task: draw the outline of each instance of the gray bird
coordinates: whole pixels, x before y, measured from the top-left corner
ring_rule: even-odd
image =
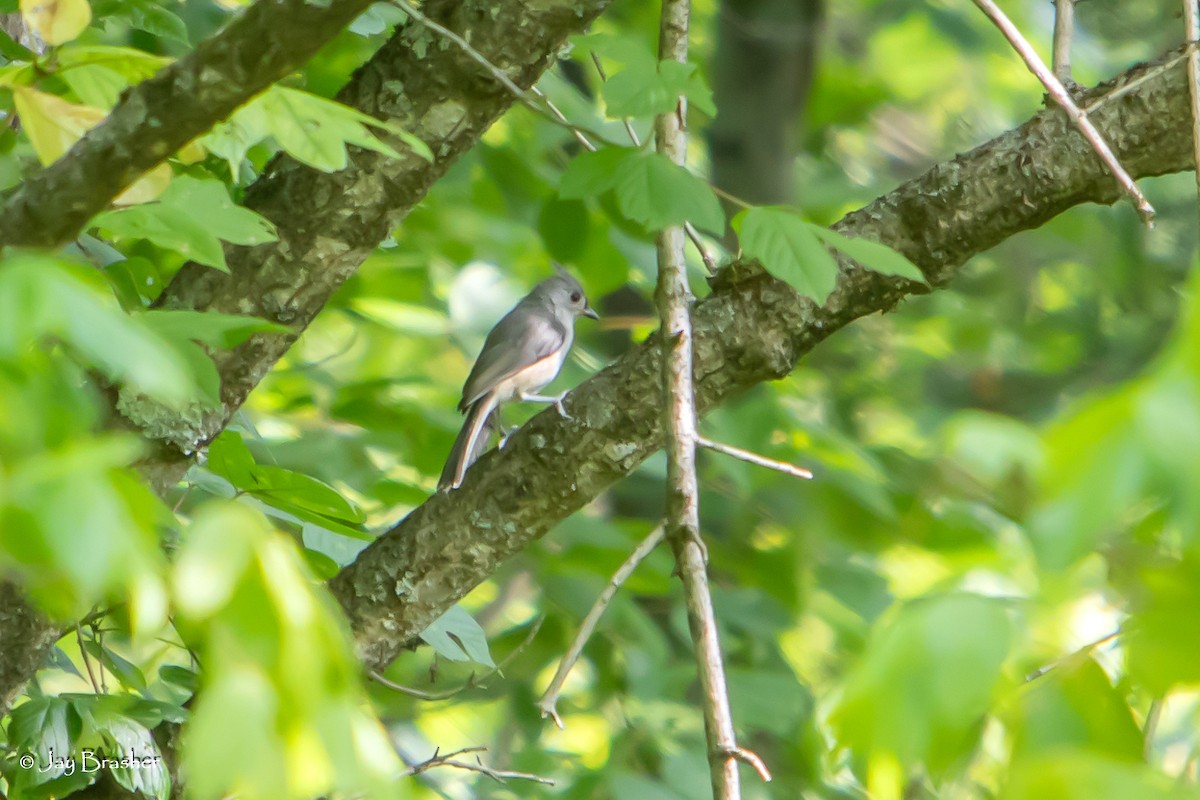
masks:
[[[455,442],[439,480],[439,492],[459,487],[466,471],[486,448],[491,430],[497,424],[499,404],[514,399],[553,404],[564,418],[568,416],[562,404],[567,392],[554,396],[543,396],[536,393],[557,376],[573,343],[575,319],[580,316],[599,318],[590,305],[582,287],[573,276],[556,264],[556,274],[540,283],[492,328],[465,383],[458,409],[466,414],[464,424]]]

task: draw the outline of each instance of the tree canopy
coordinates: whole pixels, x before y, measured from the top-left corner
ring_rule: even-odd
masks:
[[[487,2],[323,0],[0,0],[0,705],[0,797],[368,797],[759,798],[1167,798],[1195,796],[1200,745],[1200,310],[1195,155],[1200,137],[1185,25],[1176,3],[1012,2],[1003,10],[1066,86],[1043,86],[978,4],[729,0]],[[460,424],[459,391],[488,330],[555,261],[578,275],[602,320],[583,323],[553,392],[569,389],[568,416],[517,402],[503,408],[503,425],[520,425],[449,493],[435,485]],[[1148,227],[1112,171],[1127,171],[1156,213]],[[1078,110],[1112,151],[1108,164],[1081,131]]]

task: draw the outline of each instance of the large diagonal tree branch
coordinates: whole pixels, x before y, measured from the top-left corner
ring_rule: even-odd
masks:
[[[57,161],[26,179],[0,210],[0,245],[59,246],[75,238],[86,223],[140,176],[233,112],[236,108],[304,63],[371,4],[372,0],[258,0],[215,36],[204,41],[192,52],[123,94],[113,111]]]
[[[462,153],[471,148],[491,124],[514,102],[514,97],[459,49],[446,46],[417,23],[408,23],[355,74],[338,99],[377,117],[397,124],[423,139],[436,155],[433,164],[414,156],[393,160],[365,151],[353,152],[350,168],[334,174],[319,173],[285,158],[278,159],[248,193],[246,205],[276,222],[279,241],[255,248],[230,248],[228,275],[195,264],[182,269],[163,294],[163,306],[259,315],[284,323],[294,332],[287,335],[258,336],[236,350],[217,354],[222,386],[222,408],[185,415],[127,400],[122,410],[158,446],[140,468],[159,491],[176,483],[191,460],[183,451],[207,442],[220,431],[251,390],[326,303],[329,297]],[[531,86],[570,33],[582,31],[608,4],[609,0],[560,0],[531,5],[515,0],[486,5],[439,1],[425,3],[425,13],[461,34],[520,86]],[[0,581],[0,717],[43,660],[62,629],[36,612],[11,583]]]
[[[380,669],[430,623],[494,571],[501,561],[520,551],[638,465],[662,444],[658,340],[653,337],[574,391],[567,405],[573,420],[540,413],[498,450],[477,461],[460,489],[431,498],[364,551],[330,583],[355,632],[362,657],[370,668]],[[1082,202],[1114,202],[1121,190],[1061,110],[1045,110],[1018,128],[934,168],[837,223],[840,232],[881,241],[909,256],[935,288],[949,282],[969,258]],[[786,375],[815,344],[859,317],[891,309],[907,295],[927,288],[843,263],[836,290],[823,305],[805,299],[752,264],[736,264],[720,272],[711,295],[695,305],[693,316],[695,397],[701,414],[754,384]],[[1168,65],[1141,65],[1088,94],[1088,101],[1112,94],[1090,112],[1131,174],[1140,177],[1192,169],[1187,85],[1181,58],[1173,55]]]

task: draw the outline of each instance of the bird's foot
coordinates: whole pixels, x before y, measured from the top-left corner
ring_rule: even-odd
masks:
[[[553,404],[562,418],[569,420],[573,418],[566,411],[563,405],[563,402],[569,393],[564,391],[554,399]]]
[[[511,436],[518,430],[519,426],[514,426],[510,428],[505,428],[501,425],[499,433],[500,437],[498,447],[503,449]]]

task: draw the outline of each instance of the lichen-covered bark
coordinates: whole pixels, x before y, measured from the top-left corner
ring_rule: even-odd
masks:
[[[217,435],[251,390],[323,306],[329,297],[461,154],[516,100],[458,49],[415,24],[407,24],[360,69],[338,97],[341,101],[406,128],[427,142],[437,158],[431,163],[412,155],[395,160],[356,150],[347,169],[332,175],[318,172],[281,157],[248,192],[246,204],[276,223],[280,240],[260,247],[228,249],[229,275],[196,264],[185,267],[165,290],[163,306],[259,315],[289,325],[293,334],[256,337],[238,349],[216,356],[222,380],[222,408],[213,412],[198,408],[181,415],[135,398],[123,398],[119,408],[154,444],[151,456],[137,466],[158,491],[174,484],[190,462],[192,450]],[[531,86],[569,34],[582,31],[611,0],[545,0],[535,5],[514,0],[492,3],[462,3],[439,0],[425,3],[425,13],[463,35],[520,86]],[[0,717],[32,673],[61,629],[35,613],[12,584],[0,583]],[[80,171],[74,178],[86,184],[92,176]],[[63,191],[68,200],[79,190],[68,185]]]
[[[570,421],[544,412],[510,438],[504,449],[483,456],[457,491],[435,495],[368,548],[330,583],[349,618],[365,663],[381,669],[427,625],[488,576],[499,563],[530,544],[636,466],[662,444],[658,342],[654,337],[576,389],[567,403]],[[1061,112],[1048,109],[1016,129],[930,170],[837,223],[841,233],[884,241],[919,264],[934,287],[947,283],[969,257],[1083,202],[1112,202],[1120,195],[1115,182]],[[859,317],[890,309],[921,286],[844,264],[836,290],[822,306],[808,301],[752,264],[736,264],[720,272],[711,295],[693,308],[694,373],[698,408],[702,413],[752,384],[782,377],[819,341]],[[1128,91],[1101,104],[1093,116],[1130,173],[1138,177],[1193,169],[1186,78],[1179,59],[1169,68],[1142,65],[1088,94],[1092,100],[1125,85]]]
[[[222,379],[223,409],[185,419],[140,407],[134,420],[148,435],[191,448],[212,438],[333,293],[463,152],[467,151],[515,99],[486,72],[458,48],[413,22],[404,27],[361,69],[337,99],[403,127],[426,142],[437,158],[431,164],[397,146],[406,155],[396,160],[374,152],[355,151],[350,168],[336,173],[320,173],[286,158],[277,159],[247,195],[245,205],[276,223],[280,241],[264,247],[235,249],[229,257],[229,275],[195,264],[184,267],[161,299],[164,307],[204,309],[263,317],[293,328],[293,335],[258,335],[239,348],[215,356]],[[502,4],[444,2],[426,3],[425,13],[458,32],[521,87],[531,86],[569,34],[583,29],[607,4],[608,0],[560,0],[531,5],[512,1]]]
[[[60,628],[54,625],[29,604],[16,584],[6,580],[0,582],[0,718],[5,714],[19,691],[44,661],[48,652],[60,635]]]
[[[372,0],[331,0],[319,4],[306,0],[263,0],[250,6],[221,32],[200,44],[194,51],[124,94],[109,116],[74,145],[64,157],[27,179],[0,210],[0,245],[59,246],[76,237],[85,224],[140,175],[219,122],[247,100],[297,68],[371,4]]]

